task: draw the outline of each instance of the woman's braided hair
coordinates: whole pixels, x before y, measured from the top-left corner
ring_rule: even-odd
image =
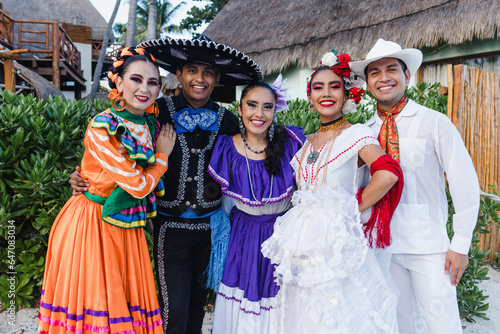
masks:
[[[142,48],[136,48],[128,47],[130,48],[125,48],[114,58],[113,62],[108,71],[108,83],[111,89],[117,93],[116,88],[116,79],[118,76],[122,76],[122,72],[129,66],[126,66],[133,61],[128,61],[131,57],[138,56],[136,60],[141,60],[148,61],[154,64],[158,69],[158,64],[155,57],[144,49]]]

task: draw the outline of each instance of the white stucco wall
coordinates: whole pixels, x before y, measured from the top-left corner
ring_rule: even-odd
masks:
[[[74,44],[79,52],[80,52],[80,56],[82,75],[86,81],[85,80],[86,89],[81,93],[82,97],[84,97],[90,93],[92,81],[92,46],[89,44],[78,43],[74,42]],[[72,91],[62,91],[62,92],[66,99],[75,99],[75,93]]]
[[[86,90],[81,92],[83,97],[89,94],[91,90],[92,78],[93,75],[92,70],[92,44],[74,43],[76,47],[81,53],[81,66],[82,74],[86,81]]]
[[[286,86],[290,88],[289,92],[292,99],[298,98],[305,99],[307,98],[306,89],[306,83],[308,78],[312,72],[312,69],[306,68],[293,68],[286,71],[282,72],[283,79],[287,79]],[[264,81],[270,85],[277,79],[278,73],[265,76]],[[245,86],[236,86],[236,96],[239,101],[242,91]]]
[[[73,100],[75,99],[75,95],[73,91],[62,91],[63,95],[64,95],[65,99],[69,99]]]

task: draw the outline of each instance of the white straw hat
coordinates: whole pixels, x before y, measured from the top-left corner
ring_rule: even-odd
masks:
[[[397,58],[404,62],[410,72],[410,76],[414,75],[422,63],[423,56],[421,51],[414,48],[402,49],[400,45],[394,42],[383,40],[385,39],[379,39],[365,57],[365,60],[349,62],[350,68],[362,79],[366,81],[365,68],[371,63],[383,58]]]

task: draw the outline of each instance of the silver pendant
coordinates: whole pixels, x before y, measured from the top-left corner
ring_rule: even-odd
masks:
[[[307,164],[311,164],[316,162],[319,156],[319,152],[317,151],[315,151],[311,153],[307,156]]]

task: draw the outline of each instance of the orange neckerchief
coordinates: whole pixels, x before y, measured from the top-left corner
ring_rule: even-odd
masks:
[[[397,104],[388,112],[381,110],[377,105],[377,112],[386,117],[385,118],[379,133],[378,139],[383,150],[387,153],[394,159],[399,162],[399,142],[398,133],[396,125],[395,118],[404,108],[409,100],[405,94]]]

